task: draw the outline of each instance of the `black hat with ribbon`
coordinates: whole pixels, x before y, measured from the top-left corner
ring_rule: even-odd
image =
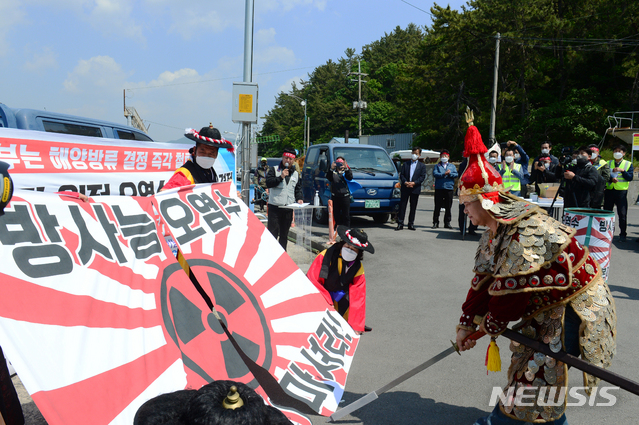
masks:
[[[9,164],[0,161],[0,215],[3,215],[5,206],[8,204],[12,197],[13,191],[13,183],[10,176],[8,172]]]
[[[350,230],[347,226],[339,225],[337,229],[338,234],[343,241],[362,250],[366,251],[373,254],[375,250],[371,243],[368,241],[368,237],[366,233],[362,230],[357,228],[350,228]]]
[[[209,146],[228,149],[230,152],[234,152],[234,147],[232,143],[222,137],[219,130],[210,124],[208,127],[203,127],[199,132],[191,128],[185,130],[185,137],[186,137],[198,143],[204,144]]]

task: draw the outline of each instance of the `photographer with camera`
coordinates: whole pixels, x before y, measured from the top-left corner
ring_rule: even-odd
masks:
[[[531,175],[531,180],[534,184],[536,193],[540,194],[540,185],[547,183],[556,183],[557,181],[550,157],[548,154],[544,155],[542,154],[539,158],[535,165]]]
[[[350,198],[351,194],[347,184],[346,180],[352,180],[353,176],[352,172],[346,161],[343,157],[339,156],[332,164],[326,175],[327,180],[331,183],[331,198],[333,202],[333,215],[336,225],[343,225],[350,228]]]
[[[569,208],[573,207],[590,208],[591,204],[591,192],[595,189],[600,178],[599,174],[589,161],[593,151],[584,146],[573,152],[573,147],[564,147],[555,173],[556,177],[562,181],[559,192],[564,198],[564,207]]]

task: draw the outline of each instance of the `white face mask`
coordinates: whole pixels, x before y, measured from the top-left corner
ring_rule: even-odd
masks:
[[[519,154],[515,154],[514,156],[515,160],[519,160],[521,157],[521,155]]]
[[[343,246],[341,250],[341,255],[344,261],[349,262],[353,261],[357,258],[358,252],[354,251],[351,249],[345,246]]]
[[[447,163],[449,159],[448,157],[442,157],[441,160],[442,163]]]
[[[541,150],[542,154],[549,154],[550,152],[550,150],[548,149],[543,149]]]
[[[549,168],[551,163],[549,162],[545,162],[544,164],[546,168]]]
[[[597,152],[593,151],[592,152],[591,159],[593,160],[597,158],[598,154]]]
[[[196,163],[201,167],[205,169],[208,169],[213,167],[216,160],[216,158],[204,156],[197,156],[196,159]]]
[[[411,158],[413,162],[414,161],[417,161],[418,159],[418,155],[416,154],[412,154]]]
[[[622,152],[614,152],[613,157],[618,160],[622,159],[624,155]]]
[[[491,157],[487,160],[492,164],[495,164],[497,162],[497,158],[495,157]]]
[[[509,163],[513,162],[513,156],[506,156],[505,159],[506,162]]]

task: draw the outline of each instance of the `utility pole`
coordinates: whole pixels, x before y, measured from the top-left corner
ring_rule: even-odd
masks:
[[[244,82],[252,82],[253,39],[254,0],[246,0],[245,13],[245,29],[243,79]],[[250,187],[249,176],[250,170],[251,122],[244,122],[242,132],[243,136],[242,145],[242,168],[241,191],[242,199],[246,205],[250,207]]]
[[[361,101],[362,83],[362,76],[368,76],[368,74],[361,72],[361,63],[358,59],[358,72],[356,73],[349,72],[346,76],[355,75],[359,76],[357,80],[350,80],[358,82],[358,101],[353,101],[353,108],[358,109],[359,115],[359,135],[361,138],[362,132],[362,109],[367,109],[367,102]],[[364,83],[367,81],[363,81]]]
[[[496,50],[495,54],[494,75],[493,92],[493,96],[491,108],[491,118],[489,134],[489,140],[491,143],[491,147],[496,142],[495,131],[496,112],[497,94],[498,83],[499,65],[500,32],[496,34]]]

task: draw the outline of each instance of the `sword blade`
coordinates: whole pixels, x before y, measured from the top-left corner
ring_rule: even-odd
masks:
[[[378,396],[426,369],[451,354],[457,352],[457,347],[453,345],[425,362],[419,365],[392,381],[387,384],[339,410],[330,416],[330,421],[334,422],[353,412],[375,400],[379,397]]]

